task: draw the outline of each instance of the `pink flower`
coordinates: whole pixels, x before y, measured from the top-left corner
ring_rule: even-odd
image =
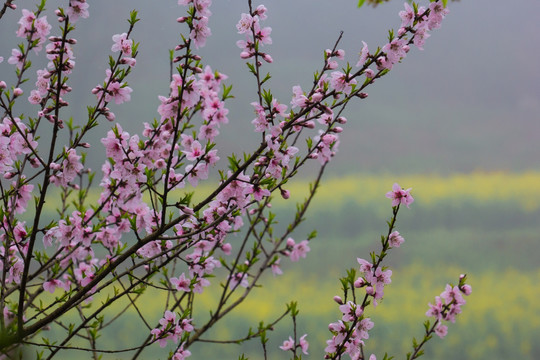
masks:
[[[255,184],[246,189],[244,193],[247,195],[249,194],[253,194],[254,199],[257,201],[261,201],[263,198],[271,195],[271,192],[267,189],[262,188],[259,184]]]
[[[361,265],[360,266],[359,270],[364,273],[371,272],[373,265],[372,263],[366,260],[361,258],[357,258],[357,262]]]
[[[395,38],[389,43],[382,47],[382,51],[386,53],[386,57],[389,62],[393,64],[397,63],[406,56],[406,50],[405,46],[408,42],[404,39]]]
[[[32,28],[33,23],[36,18],[35,14],[33,12],[26,9],[22,9],[22,16],[18,22],[23,28],[28,29],[28,30]]]
[[[308,351],[309,344],[305,339],[305,338],[307,335],[308,334],[304,334],[300,339],[300,345],[302,352],[306,355],[308,355],[307,349]]]
[[[442,1],[438,1],[430,4],[429,8],[430,12],[427,22],[428,29],[431,30],[439,28],[441,23],[444,18],[450,11],[444,7]]]
[[[204,47],[207,38],[211,35],[211,31],[208,25],[208,18],[203,15],[199,21],[194,22],[192,30],[190,34],[190,38],[194,41],[196,48]]]
[[[110,84],[105,95],[105,101],[110,102],[113,98],[115,103],[120,104],[130,101],[130,94],[133,90],[129,87],[122,83],[115,81]]]
[[[204,151],[201,144],[197,141],[196,140],[191,143],[191,146],[189,150],[184,150],[184,154],[186,155],[187,160],[192,161],[196,160],[204,154]]]
[[[337,91],[339,92],[343,92],[347,94],[352,90],[352,85],[353,85],[357,84],[356,80],[352,78],[347,78],[349,77],[345,74],[341,72],[335,71],[337,72],[332,72],[331,77],[330,83],[333,88]]]
[[[404,242],[404,238],[400,235],[398,231],[393,231],[389,236],[388,240],[389,246],[393,248],[396,247],[400,247],[400,245]]]
[[[283,273],[283,272],[280,267],[280,262],[281,258],[277,258],[277,260],[272,263],[271,266],[271,270],[274,276],[277,275],[282,275]]]
[[[67,290],[65,286],[65,285],[61,280],[53,279],[52,280],[45,282],[43,285],[44,290],[49,291],[51,294],[54,293],[55,289],[58,287],[62,288],[67,291],[68,289],[69,291],[69,286]]]
[[[115,43],[113,44],[111,49],[113,52],[122,51],[123,54],[130,56],[132,53],[132,41],[131,39],[127,39],[127,33],[121,33],[123,34],[119,34],[113,35],[112,39]]]
[[[446,304],[450,304],[453,300],[458,305],[462,305],[466,303],[459,288],[456,286],[453,287],[448,284],[447,284],[445,289],[442,294],[441,292],[441,298],[445,300]]]
[[[212,0],[194,0],[193,2],[194,6],[198,13],[198,15],[201,15],[209,17],[212,13],[210,12],[209,8],[212,2]]]
[[[13,50],[12,48],[12,55],[9,59],[8,57],[8,63],[16,65],[16,67],[20,70],[22,69],[24,62],[24,55],[19,50],[14,48]]]
[[[369,52],[368,45],[363,41],[362,40],[363,46],[359,55],[359,59],[356,65],[358,67],[362,67],[366,61],[369,55]]]
[[[259,20],[263,20],[267,19],[267,15],[266,14],[267,8],[263,5],[258,5],[255,11],[255,15],[256,15],[261,19]]]
[[[436,295],[435,300],[435,304],[431,304],[431,303],[428,304],[429,308],[430,309],[426,312],[426,316],[431,317],[435,317],[439,321],[442,317],[443,304],[440,297]]]
[[[386,194],[386,197],[392,200],[392,205],[393,207],[397,206],[401,204],[405,204],[408,208],[411,203],[414,202],[414,199],[410,193],[411,188],[405,190],[400,187],[398,183],[394,183],[392,190]]]
[[[236,26],[238,30],[238,33],[242,34],[245,33],[250,30],[251,27],[254,21],[253,17],[252,16],[248,14],[242,13],[241,18]]]
[[[170,279],[171,284],[175,286],[177,290],[181,290],[186,292],[190,292],[191,290],[190,288],[191,280],[190,280],[186,278],[184,273],[182,273],[180,277],[176,278],[174,277]]]
[[[400,16],[402,20],[401,27],[404,27],[411,26],[413,23],[415,16],[413,8],[407,3],[404,3],[405,9],[405,10],[399,12],[399,16]]]
[[[446,336],[448,331],[448,327],[446,325],[442,325],[440,322],[436,328],[435,327],[435,332],[441,339],[445,337]]]
[[[343,315],[342,320],[346,322],[352,321],[361,316],[363,316],[362,315],[364,311],[362,307],[358,305],[353,303],[352,301],[348,301],[347,303],[339,306],[339,308]]]
[[[255,38],[257,40],[264,44],[272,44],[272,40],[270,36],[272,30],[270,27],[266,27],[262,29],[261,29],[259,24],[260,23],[256,22],[252,25],[254,26]]]
[[[307,253],[310,251],[310,247],[308,245],[308,240],[304,240],[299,243],[293,245],[293,248],[289,256],[290,256],[291,261],[295,262],[299,260],[301,258],[306,258]]]
[[[425,40],[431,35],[427,32],[427,28],[424,27],[420,27],[422,28],[417,29],[414,35],[413,42],[413,43],[418,49],[423,50],[423,45],[425,44]]]
[[[235,274],[230,278],[229,286],[231,289],[235,289],[239,284],[242,287],[247,288],[249,285],[248,276],[246,273],[240,272]]]
[[[294,345],[294,341],[291,336],[289,339],[284,341],[282,346],[280,346],[280,350],[281,349],[285,351],[291,350],[293,349],[295,344]]]
[[[176,351],[171,360],[183,360],[188,357],[191,356],[191,352],[188,350],[184,350],[184,345],[183,343],[177,351]]]
[[[470,285],[466,284],[464,285],[459,289],[464,293],[464,294],[468,296],[469,295],[472,293],[472,287]]]
[[[71,22],[75,22],[77,21],[79,17],[84,18],[88,18],[89,14],[88,10],[89,6],[86,2],[86,0],[72,0],[71,2],[70,0],[70,5],[67,11],[67,13],[70,18]]]
[[[32,89],[31,94],[28,98],[28,101],[32,104],[38,104],[40,103],[42,99],[38,90],[33,90]]]

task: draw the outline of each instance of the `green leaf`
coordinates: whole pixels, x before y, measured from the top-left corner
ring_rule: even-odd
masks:
[[[361,8],[363,5],[365,1],[366,0],[359,0],[358,4],[358,8]]]

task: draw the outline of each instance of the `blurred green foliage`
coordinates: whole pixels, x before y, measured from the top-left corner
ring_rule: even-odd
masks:
[[[448,177],[424,175],[403,176],[397,181],[405,187],[414,186],[412,192],[416,200],[409,209],[403,208],[398,215],[397,228],[406,239],[402,247],[391,251],[387,263],[393,271],[392,282],[385,290],[385,298],[377,308],[368,308],[367,313],[376,324],[366,342],[366,351],[381,357],[386,352],[399,358],[409,351],[412,337],[421,337],[428,303],[442,292],[446,283],[456,282],[460,273],[467,273],[473,292],[455,324],[450,324],[448,337],[443,340],[436,337],[426,346],[426,359],[448,360],[539,359],[540,355],[540,268],[537,258],[540,251],[539,233],[540,199],[530,194],[540,181],[540,172],[519,174],[503,173],[456,174]],[[256,289],[250,298],[206,335],[205,339],[231,340],[244,336],[261,321],[269,322],[283,313],[288,302],[299,301],[298,336],[308,333],[311,358],[320,358],[329,335],[327,324],[339,320],[340,312],[332,297],[341,293],[338,279],[348,268],[357,266],[356,257],[369,257],[369,252],[377,250],[380,234],[384,233],[386,221],[391,212],[390,201],[383,196],[391,187],[394,180],[391,176],[358,175],[341,178],[326,179],[307,215],[306,221],[294,236],[300,241],[315,227],[320,235],[310,243],[311,251],[306,259],[294,265],[286,259],[282,260],[284,275],[276,277],[269,275],[262,280],[263,287]],[[99,340],[99,347],[112,349],[131,346],[148,333],[134,312],[107,330]],[[257,340],[239,345],[220,345],[199,343],[192,347],[193,359],[237,359],[242,352],[251,359],[261,359],[261,345]],[[294,198],[277,202],[272,209],[282,221],[279,225],[285,227],[295,200],[301,199],[308,184],[300,182],[287,184]],[[278,347],[292,332],[291,320],[284,320],[269,334],[269,359],[282,359],[287,356]],[[156,321],[163,315],[164,297],[150,291],[140,299],[144,313]],[[210,291],[196,299],[200,315],[204,317],[216,302],[217,292]],[[152,359],[165,359],[169,348],[161,349],[152,347]],[[88,353],[69,351],[64,354],[71,359],[88,359]],[[103,359],[128,359],[130,354],[104,354]],[[120,303],[110,309],[108,316],[113,316],[123,309]]]

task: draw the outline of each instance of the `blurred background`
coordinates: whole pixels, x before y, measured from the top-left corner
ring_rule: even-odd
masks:
[[[332,297],[340,293],[339,279],[348,267],[356,267],[356,257],[367,258],[377,247],[391,213],[390,201],[383,196],[395,182],[414,191],[415,204],[399,213],[398,228],[407,241],[388,256],[393,275],[382,305],[368,312],[375,324],[365,350],[382,358],[385,351],[401,359],[411,348],[412,337],[421,338],[428,303],[462,273],[467,273],[474,292],[445,340],[435,338],[427,345],[425,359],[540,359],[540,283],[539,240],[540,197],[537,192],[540,181],[540,72],[537,65],[540,54],[540,1],[465,0],[449,3],[450,12],[440,29],[433,31],[422,52],[415,48],[384,78],[368,88],[369,98],[350,105],[337,157],[331,162],[321,189],[295,239],[300,240],[315,228],[320,235],[310,243],[311,253],[299,266],[284,265],[284,275],[275,279],[269,276],[264,287],[232,317],[213,331],[215,336],[226,340],[247,333],[249,327],[256,327],[259,320],[270,321],[285,309],[285,303],[295,299],[300,306],[299,335],[308,333],[311,358],[321,358],[328,337],[327,324],[341,317]],[[173,1],[93,0],[90,5],[91,18],[77,22],[76,68],[69,81],[74,90],[67,99],[75,122],[83,122],[87,106],[95,102],[90,90],[103,81],[113,34],[125,32],[130,9],[137,8],[141,20],[132,35],[141,44],[136,66],[128,84],[134,89],[131,103],[111,107],[122,127],[131,133],[140,132],[144,121],[150,122],[157,116],[158,94],[167,95],[169,74],[168,49],[175,46],[185,26],[174,22],[184,11]],[[269,84],[275,97],[287,105],[294,85],[309,86],[314,71],[321,67],[323,50],[332,47],[342,29],[345,33],[340,47],[346,51],[346,61],[355,64],[364,39],[372,50],[385,44],[388,29],[399,27],[402,1],[391,1],[375,8],[357,8],[355,0],[316,1],[308,0],[285,1],[267,0],[268,18],[263,25],[272,27],[273,44],[264,49],[273,56],[274,63],[263,68],[274,76]],[[253,110],[249,103],[255,100],[255,85],[234,42],[243,38],[234,27],[242,12],[248,12],[246,0],[214,0],[210,25],[213,35],[201,51],[204,63],[229,76],[235,98],[228,102],[230,124],[220,130],[218,142],[222,159],[232,152],[239,153],[257,143],[252,131]],[[18,11],[0,20],[0,55],[6,59],[0,66],[0,79],[10,83],[14,80],[14,67],[6,62],[17,42],[14,36],[21,8],[35,8],[31,1],[17,1]],[[193,357],[234,359],[244,352],[258,359],[259,344],[215,348],[206,344],[193,347]],[[291,202],[304,197],[310,171],[290,187],[294,198],[273,207],[284,219],[291,214]],[[97,145],[88,161],[91,167],[99,170],[104,154],[99,142],[111,125],[103,122],[93,133],[90,142]],[[289,321],[279,325],[270,340],[271,358],[284,358],[278,347],[293,331]],[[113,348],[130,341],[129,323],[119,324],[115,336],[103,340]],[[17,112],[32,115],[33,108],[17,108]],[[37,61],[30,82],[34,82],[35,70],[46,65]],[[163,310],[155,303],[156,314]]]

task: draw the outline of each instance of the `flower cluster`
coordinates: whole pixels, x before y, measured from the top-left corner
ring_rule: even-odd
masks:
[[[471,285],[465,284],[465,275],[460,275],[460,286],[454,286],[447,284],[444,291],[438,296],[436,296],[434,304],[429,303],[429,309],[426,313],[426,316],[435,318],[434,331],[438,336],[442,338],[446,336],[448,330],[447,326],[443,324],[443,321],[449,321],[454,323],[457,315],[462,312],[461,308],[466,302],[463,297],[463,295],[470,295],[472,291]]]
[[[46,37],[50,34],[51,26],[47,21],[47,16],[37,17],[35,13],[26,9],[22,9],[22,16],[18,23],[19,27],[16,33],[17,37],[24,38],[36,43],[33,46],[33,50],[37,53],[42,49],[42,45],[46,42]],[[22,61],[20,61],[19,57],[21,53],[16,54],[17,50],[13,48],[12,57],[7,61],[11,64],[16,64],[19,69],[22,69]]]
[[[264,5],[260,5],[250,14],[243,13],[239,21],[236,26],[239,34],[245,34],[247,39],[237,41],[237,45],[242,51],[239,56],[243,59],[247,59],[260,56],[268,63],[272,63],[273,59],[269,54],[259,51],[259,48],[265,44],[271,44],[272,40],[270,36],[272,29],[268,27],[261,28],[260,21],[268,19],[266,13],[267,9]]]
[[[176,343],[181,339],[184,333],[188,333],[193,332],[194,328],[191,323],[192,320],[187,318],[179,319],[176,318],[176,314],[168,310],[165,313],[163,318],[159,320],[160,327],[154,329],[150,332],[154,336],[154,340],[158,342],[161,347],[165,347],[168,341],[171,340]],[[183,356],[187,357],[186,355]]]
[[[386,193],[386,197],[392,200],[392,206],[394,207],[403,204],[407,206],[407,207],[414,202],[414,199],[410,193],[410,188],[405,190],[400,187],[398,183],[394,183],[392,190]]]
[[[348,284],[344,289],[345,300],[347,298],[349,286],[352,292],[354,301],[345,301],[339,296],[334,296],[334,301],[338,303],[342,316],[341,320],[330,324],[329,329],[333,337],[327,341],[326,358],[336,359],[341,357],[341,354],[346,354],[352,359],[363,359],[363,352],[364,340],[369,338],[369,332],[375,324],[365,314],[366,308],[371,302],[375,308],[383,298],[385,286],[391,283],[392,271],[383,267],[382,260],[386,257],[388,249],[398,247],[405,241],[398,231],[394,231],[394,226],[399,208],[393,205],[393,219],[388,222],[389,228],[388,235],[381,238],[382,249],[379,255],[372,254],[371,262],[361,258],[357,258],[359,265],[359,277],[355,269],[350,270],[347,277],[342,279],[342,284]],[[366,292],[363,297],[358,297],[355,289],[362,289]],[[401,190],[398,184],[394,184],[393,191]],[[376,357],[372,355],[370,359]]]
[[[49,37],[46,47],[47,68],[39,69],[27,102],[38,107],[36,118],[15,117],[12,103],[21,99],[32,49],[38,54],[51,30],[41,4],[35,12],[23,10],[16,35],[27,40],[13,51],[7,62],[13,65],[18,79],[10,89],[0,80],[0,107],[4,114],[0,126],[1,219],[0,226],[0,267],[3,271],[1,297],[6,332],[29,339],[49,326],[63,326],[60,317],[74,309],[80,310],[81,323],[67,333],[57,349],[68,348],[72,338],[85,329],[92,335],[91,348],[96,350],[94,332],[104,326],[105,313],[115,301],[136,294],[129,302],[151,333],[138,350],[157,342],[163,348],[171,342],[177,345],[167,358],[180,360],[190,356],[189,346],[242,301],[230,301],[242,291],[241,300],[258,284],[265,270],[281,275],[280,261],[287,257],[294,263],[307,256],[314,233],[297,242],[292,238],[294,229],[301,223],[326,166],[338,150],[339,136],[347,119],[341,115],[349,100],[367,98],[364,88],[385,74],[406,55],[411,43],[421,47],[428,31],[437,28],[447,11],[438,1],[426,9],[406,5],[397,37],[390,35],[390,42],[372,55],[365,41],[355,70],[348,65],[339,71],[339,62],[345,60],[345,51],[338,48],[341,37],[324,54],[324,65],[316,74],[311,88],[293,87],[291,102],[278,100],[265,86],[271,75],[261,78],[260,67],[274,60],[262,47],[271,44],[271,28],[261,25],[268,13],[264,4],[243,13],[235,29],[246,38],[237,42],[257,85],[252,123],[261,140],[258,148],[242,157],[229,156],[229,170],[220,170],[216,189],[200,198],[189,191],[208,179],[220,159],[215,142],[223,125],[229,122],[226,102],[232,87],[224,85],[227,76],[204,64],[194,50],[204,46],[211,33],[209,24],[211,0],[179,0],[177,4],[188,6],[187,15],[176,19],[189,27],[189,36],[183,36],[170,57],[177,70],[171,77],[167,95],[159,96],[158,119],[144,125],[141,135],[131,135],[116,123],[101,140],[107,157],[101,168],[100,192],[95,201],[90,198],[94,173],[85,167],[85,150],[91,146],[82,140],[102,117],[112,122],[116,118],[108,103],[122,104],[130,101],[132,91],[126,79],[136,65],[138,44],[130,37],[138,18],[135,11],[130,14],[128,30],[112,36],[112,53],[103,83],[91,89],[96,98],[94,106],[89,106],[87,122],[82,124],[62,120],[68,103],[64,98],[71,90],[67,79],[75,68],[75,39],[71,36],[76,20],[89,17],[87,0],[70,0],[68,8],[54,11],[62,33]],[[374,323],[364,314],[368,305],[380,303],[392,272],[381,264],[389,249],[400,247],[404,238],[393,228],[399,205],[409,206],[414,200],[409,191],[396,184],[389,193],[394,213],[387,236],[382,239],[383,251],[369,261],[358,258],[360,266],[344,282],[344,299],[336,297],[342,319],[330,324],[331,338],[327,343],[327,358],[348,354],[353,360],[363,357],[362,348]],[[271,196],[278,191],[285,200],[292,195],[285,185],[311,159],[320,162],[320,170],[306,200],[298,205],[294,219],[279,235],[274,229],[275,216],[271,211]],[[470,294],[470,286],[461,283],[457,288],[447,288],[428,312],[437,319],[436,333],[447,331],[440,321],[453,321],[463,302],[460,292]],[[218,305],[207,320],[195,317],[193,299],[210,285],[215,277],[222,291]],[[144,299],[146,287],[169,294],[162,319],[149,320],[137,307]],[[296,340],[296,305],[290,305],[295,333],[279,347],[285,351],[308,353],[307,333]],[[46,151],[36,140],[46,125],[52,135]],[[265,331],[274,329],[261,323],[258,333],[251,333],[239,342],[258,337],[265,343]],[[56,203],[58,218],[44,220],[45,204]],[[85,306],[99,293],[104,302],[90,311]],[[34,219],[28,225],[15,216],[33,210]],[[12,343],[2,342],[0,351],[11,350],[21,338]],[[57,145],[62,136],[69,138],[61,148]],[[32,318],[26,319],[25,309],[32,309]],[[363,299],[354,294],[366,290]],[[56,186],[54,196],[48,190]],[[61,291],[61,297],[49,296]]]
[[[211,34],[211,31],[208,25],[209,18],[212,14],[209,9],[211,5],[212,1],[210,0],[178,0],[178,4],[186,6],[192,4],[193,8],[197,14],[191,18],[190,27],[191,31],[190,34],[190,38],[194,43],[197,48],[205,46],[206,40]],[[187,17],[182,17],[178,19],[178,22],[185,22],[187,19]]]
[[[296,344],[294,339],[293,338],[289,336],[289,339],[284,341],[282,345],[278,347],[284,351],[293,351],[297,348],[299,347],[304,354],[308,356],[308,352],[309,344],[305,339],[307,335],[308,334],[304,334],[299,340],[298,344]]]

